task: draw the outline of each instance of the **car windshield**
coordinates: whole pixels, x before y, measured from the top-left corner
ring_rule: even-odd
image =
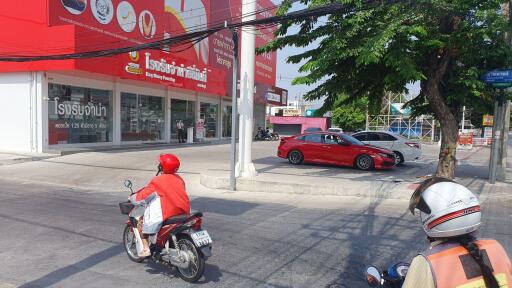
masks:
[[[340,132],[340,137],[346,142],[351,143],[349,144],[359,146],[363,146],[365,145],[364,143],[360,141],[355,138],[345,134],[341,134]]]

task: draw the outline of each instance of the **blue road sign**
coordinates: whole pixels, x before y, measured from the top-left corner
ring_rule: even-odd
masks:
[[[512,83],[512,70],[492,70],[494,71],[489,71],[485,74],[482,76],[481,80],[487,83],[487,84],[506,83]]]

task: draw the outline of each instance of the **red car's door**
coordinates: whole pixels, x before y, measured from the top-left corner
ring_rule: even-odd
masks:
[[[317,134],[311,133],[313,134],[306,134],[304,140],[304,141],[301,145],[301,149],[300,149],[304,156],[304,161],[309,162],[315,162],[319,163],[322,162],[323,147],[322,140],[322,134]]]
[[[333,134],[325,134],[324,137],[324,150],[328,151],[324,155],[324,161],[333,164],[345,166],[351,166],[353,165],[352,161],[353,157],[353,147],[347,142],[342,140],[340,136]]]

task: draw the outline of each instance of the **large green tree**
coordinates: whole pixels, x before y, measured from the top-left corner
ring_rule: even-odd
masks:
[[[257,52],[272,51],[287,46],[305,47],[314,42],[318,42],[317,47],[289,57],[288,63],[304,63],[299,70],[306,76],[295,78],[294,84],[308,84],[321,83],[318,87],[308,92],[304,97],[310,100],[326,97],[323,110],[332,110],[341,97],[348,95],[347,102],[368,96],[370,111],[377,112],[386,93],[403,93],[407,91],[406,84],[420,81],[420,95],[409,103],[415,114],[432,114],[439,120],[443,134],[436,175],[453,178],[456,160],[456,143],[462,104],[475,107],[492,100],[493,91],[478,79],[486,70],[509,67],[512,61],[511,51],[504,39],[508,26],[507,18],[502,15],[504,0],[431,0],[397,1],[393,4],[385,4],[390,1],[375,1],[378,5],[359,0],[300,0],[310,8],[337,2],[353,8],[349,13],[345,10],[337,10],[327,17],[293,21],[284,24],[278,29],[276,39]],[[300,29],[296,34],[288,35],[288,29],[293,25],[299,25]],[[285,13],[293,5],[285,3],[278,13]]]
[[[351,103],[337,105],[332,111],[332,121],[336,126],[341,127],[345,131],[356,131],[364,128],[366,119],[366,112],[368,103],[366,98],[361,98]]]

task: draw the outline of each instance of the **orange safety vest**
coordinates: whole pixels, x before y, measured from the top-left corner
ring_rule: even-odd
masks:
[[[483,279],[480,267],[474,260],[466,249],[457,243],[442,243],[420,254],[425,257],[430,266],[433,276],[436,288],[486,288],[485,283]],[[501,288],[512,288],[512,265],[505,250],[496,240],[478,240],[476,243],[480,250],[485,263],[492,266],[493,273]]]

